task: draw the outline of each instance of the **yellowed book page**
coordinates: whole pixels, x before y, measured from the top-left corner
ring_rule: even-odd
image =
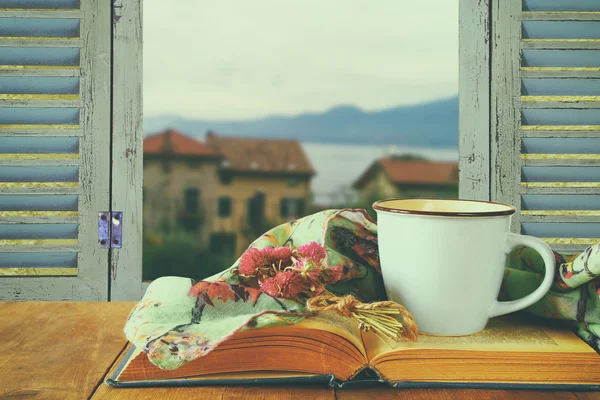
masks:
[[[557,322],[547,322],[525,315],[513,315],[493,318],[482,332],[472,335],[455,337],[437,336],[420,334],[417,343],[410,342],[393,344],[387,343],[372,333],[363,333],[363,339],[367,351],[368,359],[374,362],[378,359],[393,353],[414,350],[437,350],[507,352],[577,353],[595,353],[595,351],[568,329],[557,327]]]
[[[320,312],[312,316],[305,319],[299,323],[293,326],[293,328],[306,329],[311,329],[330,332],[335,334],[344,338],[354,345],[359,350],[363,356],[367,359],[367,353],[362,341],[361,332],[355,320],[353,319],[341,316],[334,312]],[[260,332],[260,330],[256,330],[255,332]]]
[[[294,325],[280,326],[271,328],[255,329],[242,331],[235,335],[232,342],[236,339],[241,339],[245,337],[259,337],[277,332],[285,333],[286,331],[291,335],[293,330],[312,330],[331,333],[343,338],[353,345],[362,355],[366,364],[367,354],[362,341],[360,330],[356,322],[352,319],[340,316],[334,312],[321,312],[313,316],[309,317]],[[141,352],[141,348],[136,348],[122,371],[126,370],[130,362],[136,358]]]

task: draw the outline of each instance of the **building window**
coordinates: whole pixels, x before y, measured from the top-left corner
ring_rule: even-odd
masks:
[[[227,196],[223,196],[218,199],[218,214],[220,218],[226,218],[231,216],[232,210],[232,201],[231,197]]]
[[[236,234],[232,233],[213,233],[210,237],[210,248],[211,252],[221,254],[235,254],[236,242]]]
[[[196,188],[187,188],[184,192],[184,209],[185,213],[190,214],[196,214],[199,210],[199,190]]]
[[[287,185],[290,187],[294,187],[298,186],[299,181],[297,177],[288,177],[286,180]]]
[[[188,167],[192,169],[198,169],[200,167],[201,163],[199,160],[188,160]]]
[[[264,233],[265,223],[265,214],[266,196],[263,191],[256,191],[254,196],[248,199],[247,204],[247,209],[248,223],[250,227],[254,234],[258,235]]]
[[[297,217],[303,216],[306,211],[306,200],[301,198],[282,198],[280,205],[280,213],[282,218]]]
[[[232,176],[232,172],[229,170],[223,170],[219,172],[219,175],[220,183],[224,185],[228,185],[231,184],[233,178]]]

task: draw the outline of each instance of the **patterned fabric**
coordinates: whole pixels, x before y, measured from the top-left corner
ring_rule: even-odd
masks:
[[[261,292],[256,288],[242,286],[237,271],[239,259],[229,269],[200,283],[200,290],[197,296],[187,295],[196,282],[190,279],[179,277],[163,277],[152,282],[143,298],[130,313],[125,329],[127,339],[146,352],[151,362],[164,369],[175,369],[187,362],[206,354],[241,329],[254,329],[281,324],[297,323],[305,317],[304,305],[288,300],[275,298]],[[327,289],[336,294],[353,294],[359,299],[366,302],[386,299],[379,266],[376,226],[364,210],[344,209],[340,210],[327,210],[277,227],[258,238],[250,247],[259,248],[292,245],[296,247],[315,241],[326,248],[328,266],[343,266],[342,280]]]
[[[582,253],[578,255],[563,255],[555,252],[556,268],[555,280],[552,287],[545,297],[526,310],[531,313],[541,317],[568,321],[577,332],[579,336],[592,346],[596,351],[600,352],[600,242],[594,246],[590,246]],[[545,268],[541,256],[533,250],[528,248],[517,248],[509,255],[506,268],[500,296],[501,300],[511,300],[521,298],[535,290],[542,281]]]
[[[174,370],[187,362],[206,354],[241,329],[257,329],[269,326],[297,323],[306,317],[304,305],[290,300],[275,298],[261,292],[257,288],[243,286],[238,275],[238,261],[228,269],[199,283],[195,288],[196,296],[188,293],[197,282],[184,277],[163,277],[152,282],[143,298],[130,313],[125,329],[127,339],[146,352],[150,361],[161,368]],[[344,209],[323,211],[277,227],[258,238],[250,247],[259,248],[292,245],[296,247],[315,241],[326,248],[328,266],[343,266],[343,279],[327,289],[336,294],[351,294],[365,302],[385,300],[385,293],[381,276],[377,246],[377,227],[364,210]],[[569,321],[578,334],[598,351],[600,328],[600,244],[588,249],[581,255],[567,256],[556,254],[558,268],[554,285],[547,296],[526,310],[538,316]],[[539,254],[530,249],[519,248],[509,255],[500,298],[506,300],[521,298],[537,288],[543,278],[544,264]]]

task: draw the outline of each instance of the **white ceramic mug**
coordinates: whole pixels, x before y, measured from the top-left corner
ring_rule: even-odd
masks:
[[[385,288],[389,298],[405,306],[413,316],[420,332],[432,334],[451,336],[474,334],[482,330],[486,325],[489,318],[521,310],[540,300],[548,291],[553,280],[555,267],[554,255],[549,246],[539,239],[510,232],[510,219],[516,208],[504,204],[478,201],[435,199],[391,199],[374,202],[373,207],[377,211],[378,242],[381,265]],[[532,248],[539,252],[545,263],[546,272],[542,284],[532,293],[521,299],[503,302],[497,301],[503,277],[507,255],[513,248],[520,245]]]

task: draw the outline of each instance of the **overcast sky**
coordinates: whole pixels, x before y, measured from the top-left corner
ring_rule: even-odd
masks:
[[[302,112],[323,111],[338,104],[352,104],[367,110],[372,110],[420,102],[453,95],[458,92],[458,0],[408,1],[404,0],[213,0],[144,0],[144,115],[173,114],[200,119],[241,119],[273,114],[297,114]]]

